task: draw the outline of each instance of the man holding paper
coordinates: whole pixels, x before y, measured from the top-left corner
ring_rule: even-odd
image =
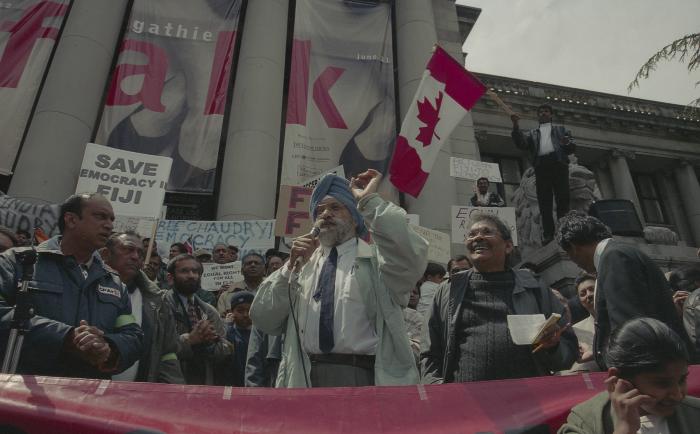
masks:
[[[529,270],[506,269],[507,256],[513,251],[510,229],[497,217],[490,214],[479,214],[472,218],[466,245],[473,268],[457,274],[439,287],[428,315],[426,333],[421,344],[421,364],[422,384],[492,380],[547,375],[553,371],[568,369],[578,357],[578,347],[576,337],[561,320],[548,328],[540,339],[536,338],[547,318],[563,312],[563,307],[546,285],[539,282]]]

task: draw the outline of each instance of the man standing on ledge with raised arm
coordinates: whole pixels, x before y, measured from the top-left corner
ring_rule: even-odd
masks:
[[[426,267],[428,243],[408,227],[403,209],[383,200],[376,192],[382,175],[374,170],[368,170],[349,181],[334,175],[327,175],[320,180],[312,195],[310,210],[316,226],[321,230],[317,239],[308,235],[295,239],[288,262],[262,283],[251,307],[251,316],[256,327],[271,335],[286,333],[282,359],[277,378],[277,387],[326,387],[416,384],[418,376],[403,317],[403,310],[408,302],[411,289]],[[374,244],[369,245],[361,239],[369,229]]]
[[[513,127],[511,135],[514,142],[518,148],[529,151],[535,172],[536,192],[541,218],[543,234],[543,245],[547,244],[553,240],[555,226],[552,213],[553,203],[553,196],[557,206],[557,219],[562,217],[569,211],[569,186],[568,155],[575,151],[575,143],[570,132],[562,126],[556,126],[552,124],[553,110],[549,104],[542,104],[538,109],[539,127],[527,132],[522,132],[519,127],[519,116],[515,114],[511,116]]]

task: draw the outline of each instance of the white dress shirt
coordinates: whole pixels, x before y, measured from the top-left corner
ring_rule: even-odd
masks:
[[[670,433],[668,425],[666,418],[649,414],[651,415],[640,416],[640,429],[636,432],[639,434],[668,434]]]
[[[420,297],[419,302],[416,309],[418,313],[422,315],[424,318],[427,317],[429,312],[433,305],[433,301],[438,288],[440,284],[430,281],[425,281],[420,288]]]
[[[552,123],[543,123],[539,125],[540,137],[540,146],[538,154],[540,156],[555,152],[555,149],[551,139]]]
[[[355,276],[355,263],[358,241],[355,237],[337,246],[338,255],[335,280],[333,329],[334,345],[332,353],[343,354],[375,354],[378,338],[368,316]],[[313,267],[313,288],[309,295],[307,314],[306,318],[300,321],[302,325],[303,347],[308,354],[321,354],[319,343],[319,329],[321,300],[316,301],[312,296],[316,293],[320,272],[332,248],[321,246],[322,253],[315,262],[306,265]]]

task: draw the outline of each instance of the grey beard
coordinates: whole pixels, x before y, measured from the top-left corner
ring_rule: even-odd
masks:
[[[321,231],[318,238],[321,245],[325,247],[333,247],[341,244],[354,236],[354,225],[351,223],[339,221],[335,221],[336,225],[333,227]]]

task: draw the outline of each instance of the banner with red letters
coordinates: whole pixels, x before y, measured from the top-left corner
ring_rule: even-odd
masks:
[[[371,167],[385,173],[396,136],[396,111],[394,89],[391,12],[390,2],[352,2],[341,0],[296,0],[293,43],[286,120],[281,185],[300,185],[304,179],[315,176],[339,165],[343,166],[347,179]]]
[[[105,145],[134,152],[172,157],[173,164],[168,187],[169,191],[212,192],[226,108],[242,0],[134,0],[128,27],[120,48],[119,58],[107,91],[104,111],[96,141]]]
[[[37,94],[70,4],[69,0],[14,0],[0,2],[0,102],[0,132],[0,175],[10,175],[12,170]]]
[[[93,434],[143,432],[182,434],[249,433],[322,434],[420,433],[543,434],[554,433],[565,420],[571,408],[604,390],[605,372],[559,377],[544,377],[514,380],[426,386],[296,389],[244,388],[171,385],[41,377],[0,375],[0,432],[12,432],[66,434],[88,432]],[[688,384],[688,395],[698,396],[700,392],[700,367],[691,366]]]

